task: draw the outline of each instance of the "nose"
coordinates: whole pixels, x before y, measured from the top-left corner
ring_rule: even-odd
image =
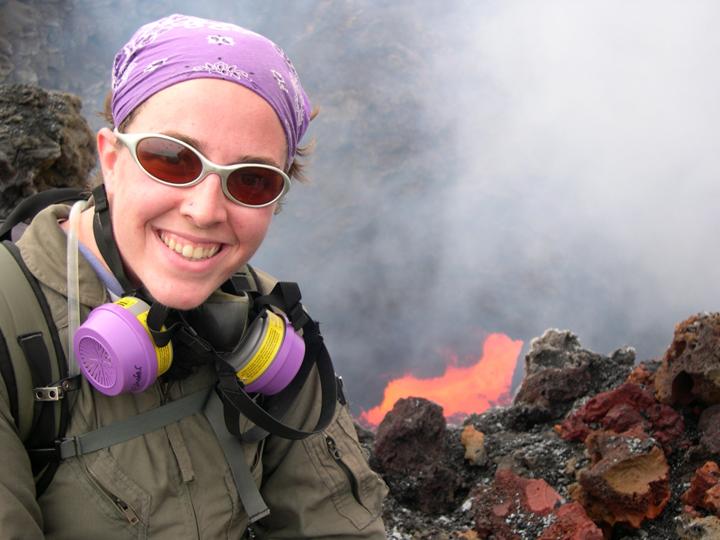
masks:
[[[227,205],[228,201],[222,190],[222,180],[216,173],[210,173],[199,183],[189,188],[183,188],[187,191],[181,205],[180,212],[198,228],[209,228],[227,220]]]

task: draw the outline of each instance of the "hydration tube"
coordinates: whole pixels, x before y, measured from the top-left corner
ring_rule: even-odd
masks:
[[[74,376],[80,373],[79,367],[75,356],[73,342],[74,336],[80,324],[79,292],[78,259],[78,233],[80,217],[81,213],[87,205],[87,201],[81,200],[74,203],[71,209],[69,217],[69,230],[67,238],[67,286],[68,308],[68,342],[67,346],[69,375]]]

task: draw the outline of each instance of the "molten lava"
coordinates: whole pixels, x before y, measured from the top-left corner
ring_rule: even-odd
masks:
[[[445,418],[483,412],[493,405],[504,405],[509,403],[512,377],[523,343],[519,340],[513,340],[503,334],[495,333],[488,336],[484,342],[482,355],[475,364],[467,367],[457,367],[457,357],[452,357],[443,376],[425,379],[420,379],[410,374],[390,381],[386,386],[381,404],[361,414],[360,420],[376,427],[399,398],[422,397],[434,402],[443,407]]]

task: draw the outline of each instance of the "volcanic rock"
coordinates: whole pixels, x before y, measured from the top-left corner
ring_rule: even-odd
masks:
[[[698,426],[701,436],[700,442],[705,449],[711,454],[720,454],[720,405],[714,405],[703,410],[699,419]]]
[[[656,360],[642,361],[636,365],[628,376],[625,382],[636,384],[644,388],[654,388],[654,384],[655,374],[660,365],[660,361]]]
[[[678,526],[676,530],[679,540],[715,540],[720,539],[720,519],[714,516],[709,516],[701,518],[693,518],[689,516],[684,516],[679,519]]]
[[[704,464],[701,468],[697,470],[691,481],[690,488],[683,494],[682,499],[684,503],[699,509],[708,510],[720,518],[720,469],[717,463],[711,461]]]
[[[4,218],[19,201],[34,193],[53,187],[87,187],[89,174],[95,163],[94,137],[85,118],[81,114],[81,102],[76,96],[59,92],[48,91],[32,85],[0,85],[0,219]]]
[[[514,403],[521,418],[530,427],[535,424],[561,418],[570,410],[576,400],[614,387],[626,378],[631,371],[635,358],[635,351],[631,348],[623,348],[617,350],[609,356],[604,356],[582,348],[576,335],[568,331],[549,329],[542,336],[531,341],[530,350],[525,358],[525,377],[514,399]]]
[[[555,521],[539,536],[538,540],[603,540],[603,535],[601,529],[590,519],[582,506],[578,503],[572,502],[561,506],[555,513]]]
[[[472,508],[475,518],[475,529],[483,539],[492,535],[496,538],[521,538],[518,533],[521,531],[533,538],[537,538],[552,521],[549,515],[562,505],[563,501],[559,494],[546,482],[540,479],[529,479],[518,476],[509,469],[497,469],[493,485],[481,485],[471,492]]]
[[[377,428],[374,448],[374,456],[377,469],[382,474],[394,497],[408,506],[429,513],[437,513],[450,510],[458,503],[458,491],[463,485],[462,478],[454,466],[449,434],[441,407],[423,398],[399,399]]]
[[[586,402],[584,406],[572,412],[556,429],[560,436],[567,440],[577,440],[584,441],[594,429],[599,428],[617,433],[640,432],[655,439],[666,448],[671,448],[681,442],[684,431],[684,421],[682,416],[669,406],[658,403],[650,390],[631,383],[625,383],[617,388],[597,395]]]
[[[481,465],[485,464],[487,457],[484,441],[484,434],[476,429],[471,425],[466,425],[461,434],[461,442],[465,449],[465,459],[473,465]]]
[[[720,313],[702,313],[690,317],[676,325],[673,340],[662,359],[662,363],[655,376],[656,395],[659,401],[669,404],[684,404],[699,402],[707,405],[720,404],[720,329]]]
[[[578,473],[578,484],[571,489],[571,494],[576,501],[580,502],[594,521],[606,523],[610,525],[621,522],[637,528],[646,519],[653,519],[661,513],[670,498],[669,467],[664,453],[654,440],[647,437],[638,430],[637,436],[615,434],[610,432],[596,431],[589,435],[586,442],[591,458],[591,465]]]

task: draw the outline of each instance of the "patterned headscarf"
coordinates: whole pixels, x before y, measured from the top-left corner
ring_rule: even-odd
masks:
[[[176,83],[197,78],[219,78],[240,84],[255,92],[267,101],[279,117],[287,139],[288,163],[292,162],[299,142],[308,127],[311,104],[300,83],[296,70],[281,48],[265,37],[233,24],[178,14],[174,14],[142,26],[115,56],[112,77],[112,115],[116,127],[139,105],[152,95]]]

